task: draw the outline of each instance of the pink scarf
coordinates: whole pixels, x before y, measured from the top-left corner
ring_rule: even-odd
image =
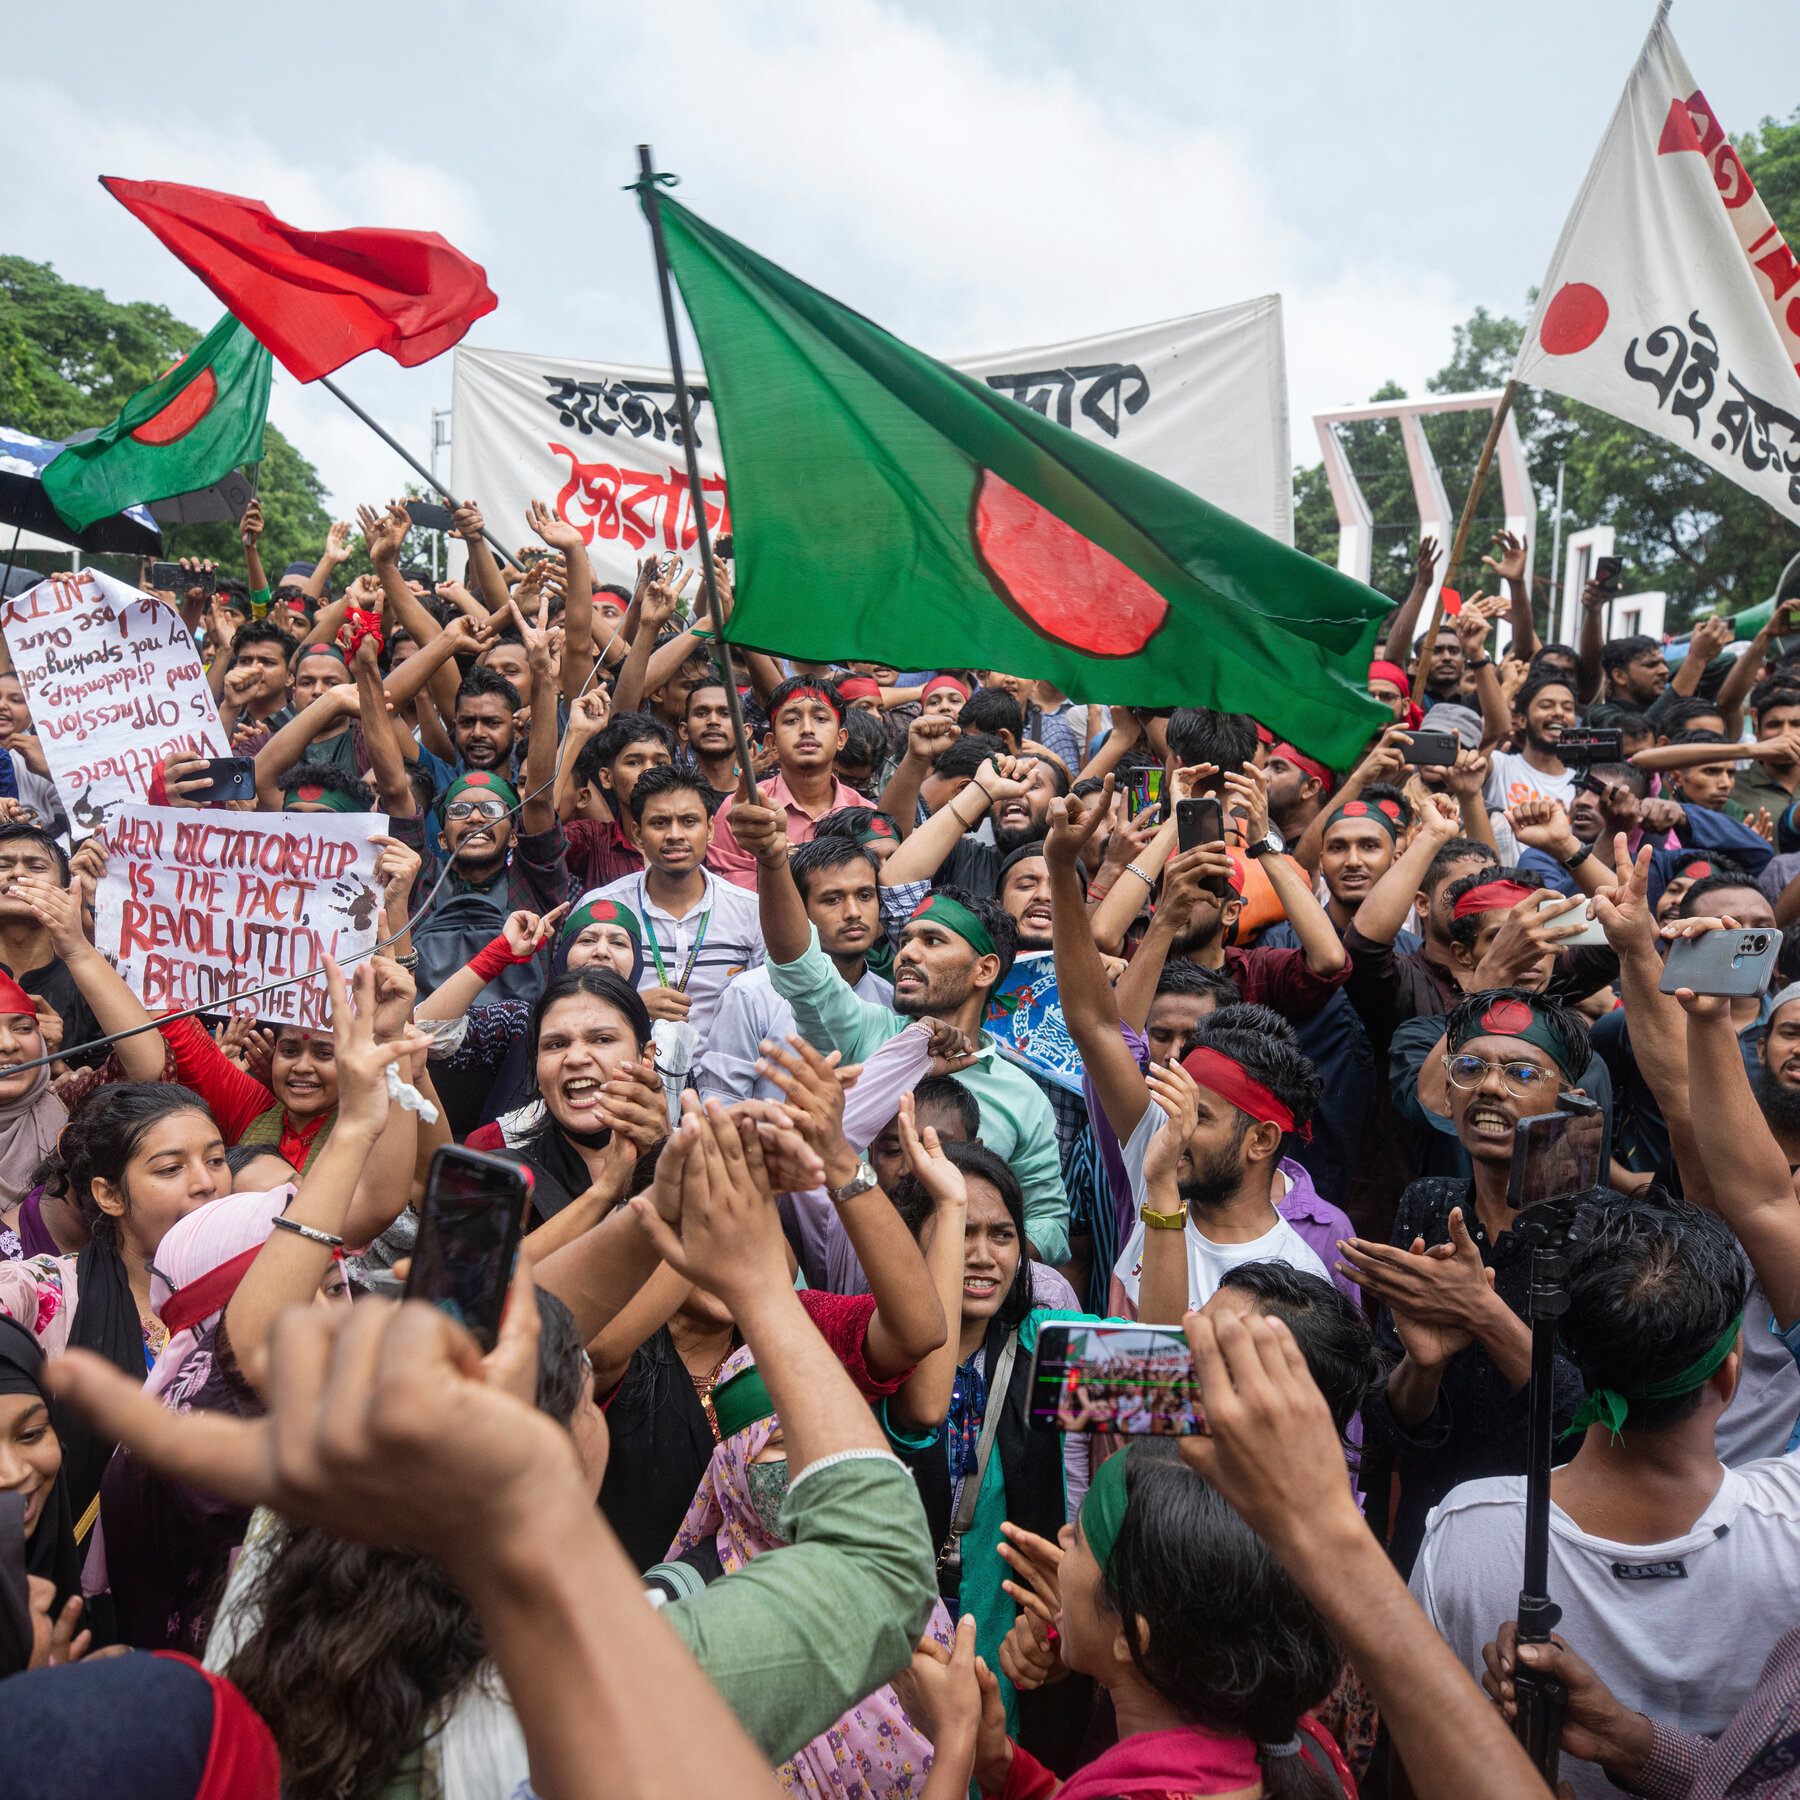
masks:
[[[931,1765],[931,1743],[911,1724],[891,1686],[878,1688],[774,1772],[784,1790],[820,1800],[908,1800],[922,1790]],[[711,1535],[725,1571],[734,1571],[758,1555],[782,1547],[763,1528],[750,1496],[747,1469],[778,1429],[778,1421],[767,1417],[717,1445],[709,1466],[669,1553],[671,1560]],[[953,1643],[953,1625],[941,1602],[935,1604],[927,1630],[946,1648]],[[734,1352],[719,1371],[719,1387],[755,1361],[747,1347]]]

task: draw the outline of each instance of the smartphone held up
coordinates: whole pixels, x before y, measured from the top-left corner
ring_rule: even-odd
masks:
[[[1040,1329],[1031,1375],[1027,1416],[1036,1429],[1063,1433],[1104,1429],[1124,1435],[1195,1436],[1206,1432],[1191,1354],[1180,1326],[1103,1322],[1046,1321]]]
[[[466,1328],[485,1352],[494,1348],[516,1261],[533,1182],[530,1170],[505,1158],[448,1144],[434,1152],[420,1209],[420,1225],[403,1297],[429,1301]]]

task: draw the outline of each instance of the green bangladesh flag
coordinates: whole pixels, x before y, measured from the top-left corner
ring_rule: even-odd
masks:
[[[65,449],[43,472],[43,485],[59,516],[77,531],[130,505],[157,501],[210,485],[241,463],[260,461],[272,370],[272,355],[229,313],[191,352],[128,402],[117,418],[92,440]]]
[[[702,351],[727,474],[738,586],[728,639],[810,660],[868,659],[903,668],[980,667],[1049,680],[1081,702],[1204,706],[1249,713],[1313,757],[1346,768],[1392,715],[1365,691],[1376,632],[1391,603],[1373,590],[1262,533],[1158,474],[1095,444],[904,343],[664,198],[660,198],[669,257]]]

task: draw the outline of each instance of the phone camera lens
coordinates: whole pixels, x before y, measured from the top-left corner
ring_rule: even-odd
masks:
[[[1766,950],[1769,939],[1767,934],[1759,932],[1751,935],[1751,949],[1753,954],[1761,954]]]

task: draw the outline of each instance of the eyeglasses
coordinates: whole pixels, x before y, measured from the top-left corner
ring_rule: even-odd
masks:
[[[1526,1098],[1541,1095],[1558,1080],[1551,1072],[1529,1062],[1497,1063],[1472,1054],[1445,1055],[1443,1060],[1450,1084],[1467,1091],[1479,1088],[1490,1070],[1498,1070],[1506,1090],[1515,1097]]]
[[[445,808],[445,818],[450,821],[460,821],[476,817],[488,821],[498,821],[507,815],[508,810],[504,803],[495,797],[476,801],[459,800],[448,804]]]

